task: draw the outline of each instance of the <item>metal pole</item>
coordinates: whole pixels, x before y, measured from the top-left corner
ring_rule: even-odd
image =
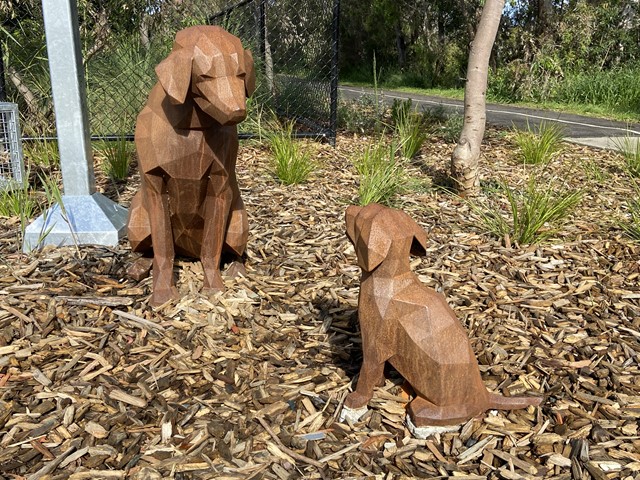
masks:
[[[77,6],[75,0],[42,0],[44,21],[55,114],[64,190],[64,195],[90,195],[95,192],[95,180],[91,150],[86,93],[80,47]]]
[[[266,0],[260,0],[259,5],[259,34],[260,50],[260,54],[263,66],[266,66],[266,9]]]
[[[2,47],[3,47],[2,41],[0,41],[0,102],[6,102],[7,100],[6,90],[5,75],[4,59],[3,58],[4,55]]]
[[[64,192],[62,199],[27,227],[23,239],[23,251],[27,252],[45,245],[93,244],[114,246],[125,233],[127,210],[96,191],[90,140],[86,91],[81,56],[76,0],[42,0],[47,48],[51,80]]]
[[[330,111],[330,141],[332,146],[335,146],[336,141],[337,129],[338,92],[339,66],[339,27],[340,5],[340,0],[334,0],[333,7],[332,34],[332,49],[333,47],[331,66],[331,89],[330,94],[331,98]]]

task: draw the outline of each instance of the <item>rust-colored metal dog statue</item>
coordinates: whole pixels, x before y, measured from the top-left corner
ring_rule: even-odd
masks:
[[[178,32],[172,51],[155,69],[159,80],[151,91],[146,105],[138,116],[135,134],[141,177],[141,187],[132,201],[128,223],[128,235],[133,251],[146,254],[129,269],[130,276],[137,279],[144,278],[153,266],[153,287],[152,304],[157,305],[177,296],[173,275],[174,256],[178,254],[200,259],[204,270],[204,288],[215,291],[224,289],[220,271],[222,250],[229,251],[238,261],[245,251],[248,234],[248,221],[236,180],[235,168],[238,149],[237,124],[246,117],[246,99],[255,89],[254,65],[251,53],[243,48],[240,40],[218,26],[194,26]],[[233,267],[234,272],[243,269],[239,260]]]
[[[375,204],[364,207],[350,206],[346,212],[346,232],[355,248],[362,274],[358,308],[364,358],[356,390],[346,397],[345,406],[353,410],[362,410],[372,397],[374,387],[382,383],[384,366],[387,361],[411,384],[417,396],[408,405],[409,418],[415,427],[454,425],[459,424],[489,409],[516,409],[539,404],[542,399],[534,397],[506,397],[488,392],[482,381],[478,365],[465,330],[443,296],[424,286],[410,270],[409,254],[426,255],[427,233],[404,212]]]

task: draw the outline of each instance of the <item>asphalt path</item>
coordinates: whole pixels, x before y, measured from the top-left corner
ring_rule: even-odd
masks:
[[[543,122],[553,122],[562,125],[566,140],[602,148],[614,148],[619,144],[619,140],[628,137],[640,137],[640,124],[632,124],[604,119],[539,109],[489,103],[486,108],[487,124],[502,127],[524,129],[536,127]],[[379,93],[386,104],[392,104],[394,99],[411,99],[415,105],[427,108],[441,108],[450,113],[463,113],[464,108],[463,101],[441,97],[412,94],[401,92],[380,89]],[[339,91],[344,99],[355,99],[365,94],[373,94],[374,90],[369,88],[340,86]]]

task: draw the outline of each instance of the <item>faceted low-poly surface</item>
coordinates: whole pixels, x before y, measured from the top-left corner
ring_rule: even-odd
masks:
[[[422,284],[410,269],[409,254],[426,255],[427,233],[404,212],[372,203],[365,207],[349,206],[346,212],[346,232],[355,248],[362,274],[358,308],[358,313],[362,338],[363,362],[356,390],[347,397],[345,405],[352,409],[362,408],[371,399],[374,387],[382,383],[385,362],[389,362],[411,385],[416,395],[407,408],[413,424],[419,427],[430,425],[452,425],[461,423],[489,409],[515,409],[539,404],[542,399],[534,397],[505,397],[488,392],[482,381],[477,362],[465,330],[442,295]]]
[[[254,65],[251,53],[243,48],[239,39],[217,26],[194,26],[178,32],[172,51],[156,68],[158,82],[152,89],[146,104],[137,119],[135,138],[141,176],[141,187],[132,201],[128,222],[128,236],[133,250],[153,257],[153,304],[161,304],[177,295],[173,275],[174,256],[178,254],[201,259],[205,274],[205,289],[221,290],[220,261],[223,251],[233,254],[239,261],[245,251],[248,234],[248,220],[236,181],[235,168],[238,149],[237,124],[246,117],[246,99],[255,89]],[[131,272],[139,279],[145,267],[133,265]]]

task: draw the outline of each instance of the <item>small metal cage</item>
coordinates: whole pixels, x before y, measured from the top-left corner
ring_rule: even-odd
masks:
[[[8,188],[17,185],[23,185],[25,177],[24,172],[24,164],[21,140],[19,121],[18,108],[17,104],[6,102],[0,102],[0,189]]]

